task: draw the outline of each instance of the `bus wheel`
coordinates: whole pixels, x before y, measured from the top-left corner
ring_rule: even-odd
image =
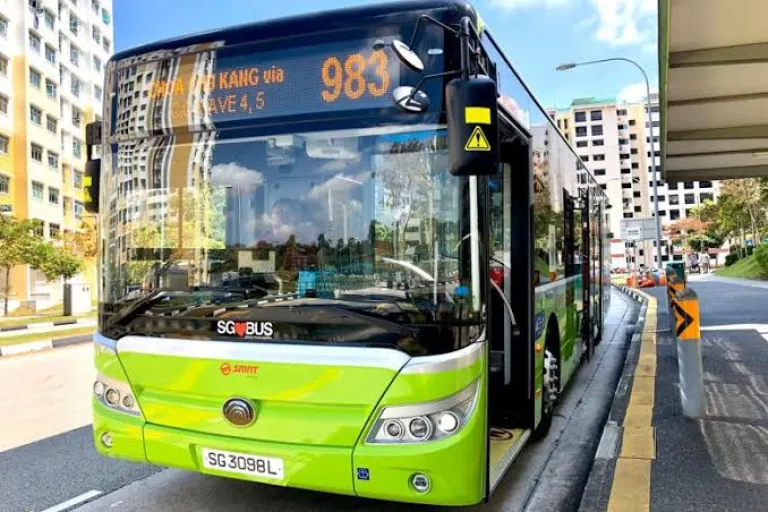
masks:
[[[557,399],[558,389],[558,361],[553,351],[549,350],[553,347],[548,343],[544,353],[544,369],[541,402],[542,415],[541,420],[534,433],[535,438],[542,438],[547,434],[551,426],[553,418],[555,404]]]

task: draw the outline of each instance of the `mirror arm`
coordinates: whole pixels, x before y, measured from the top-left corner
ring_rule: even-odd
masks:
[[[434,78],[443,77],[461,74],[464,71],[460,70],[456,70],[428,75],[422,78],[414,88],[408,98],[408,101],[412,100],[415,96],[420,90],[426,80]]]
[[[413,48],[416,38],[419,29],[423,20],[426,20],[433,23],[454,34],[454,35],[458,35],[459,33],[457,30],[427,15],[422,14],[417,21],[415,28],[410,41],[409,48]]]

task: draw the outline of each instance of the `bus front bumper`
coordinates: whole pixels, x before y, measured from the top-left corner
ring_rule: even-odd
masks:
[[[146,423],[142,418],[124,415],[108,408],[94,400],[94,441],[97,451],[105,456],[274,485],[370,498],[427,504],[458,505],[476,504],[484,498],[484,459],[476,449],[472,436],[459,436],[446,442],[411,446],[387,447],[361,444],[356,448],[266,442],[193,432]],[[284,475],[280,480],[208,469],[203,466],[202,448],[283,459]],[[430,477],[431,489],[426,493],[417,493],[410,484],[411,478],[416,472]]]

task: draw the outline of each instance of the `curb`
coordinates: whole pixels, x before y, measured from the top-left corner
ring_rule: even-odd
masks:
[[[615,288],[639,303],[640,308],[625,359],[623,368],[609,413],[587,481],[578,510],[583,512],[602,511],[606,510],[611,491],[611,487],[622,436],[622,422],[628,405],[634,374],[640,355],[640,344],[644,330],[649,296],[643,293],[623,285],[613,284]]]
[[[93,338],[93,334],[78,335],[54,339],[37,341],[4,346],[0,346],[0,357],[18,355],[33,352],[64,347],[76,344],[88,342],[92,342]]]
[[[54,322],[43,322],[9,326],[0,326],[0,333],[27,330],[43,329],[67,325],[75,325],[83,320],[75,318],[71,320],[61,320]]]

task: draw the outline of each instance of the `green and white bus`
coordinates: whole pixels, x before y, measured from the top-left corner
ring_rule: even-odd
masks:
[[[487,499],[530,437],[547,433],[558,396],[598,343],[608,299],[607,198],[502,52],[480,17],[468,3],[449,0],[419,0],[320,13],[257,23],[155,43],[114,55],[106,68],[105,105],[100,121],[88,125],[87,208],[100,214],[100,309],[95,358],[98,375],[92,395],[95,446],[103,455],[219,476],[370,498],[445,505],[468,505]]]

